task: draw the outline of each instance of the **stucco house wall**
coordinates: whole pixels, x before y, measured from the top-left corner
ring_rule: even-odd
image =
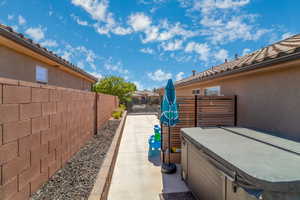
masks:
[[[54,67],[26,55],[17,52],[4,46],[0,45],[0,77],[9,78],[13,79],[26,81],[31,82],[36,82],[35,71],[37,65],[44,67],[48,69],[48,84],[51,85],[59,86],[63,87],[91,91],[92,83],[82,78],[78,77]]]
[[[286,63],[279,66],[275,66],[266,70],[242,74],[225,78],[203,82],[199,82],[188,86],[175,88],[178,96],[192,96],[192,89],[200,88],[202,96],[205,87],[220,86],[221,95],[237,95],[237,125],[269,131],[275,134],[288,137],[293,139],[300,140],[300,128],[299,124],[300,110],[300,61],[295,62]]]

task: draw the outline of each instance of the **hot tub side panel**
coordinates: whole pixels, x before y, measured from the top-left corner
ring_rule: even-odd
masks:
[[[187,141],[188,146],[188,150],[187,155],[188,156],[187,163],[187,171],[188,177],[186,181],[191,190],[195,195],[198,199],[205,200],[224,200],[223,196],[225,187],[224,183],[224,178],[220,172],[212,165],[206,160],[203,153],[198,149],[194,145]]]

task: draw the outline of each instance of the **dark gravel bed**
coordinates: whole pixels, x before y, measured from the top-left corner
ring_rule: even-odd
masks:
[[[40,188],[37,192],[32,195],[31,200],[82,200],[87,199],[92,189],[97,175],[100,169],[102,163],[108,150],[111,143],[116,130],[120,122],[119,120],[110,120],[94,137],[71,158],[71,160],[66,163],[64,167],[55,173],[51,179]]]

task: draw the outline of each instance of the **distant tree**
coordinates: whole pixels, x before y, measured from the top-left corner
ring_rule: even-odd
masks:
[[[93,86],[93,91],[106,94],[114,95],[119,97],[120,103],[126,103],[131,101],[131,97],[132,95],[137,89],[136,85],[133,83],[125,81],[124,78],[119,77],[115,76],[109,76],[102,79],[97,83]]]

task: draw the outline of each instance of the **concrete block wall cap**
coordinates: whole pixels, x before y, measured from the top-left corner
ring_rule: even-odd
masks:
[[[90,91],[78,90],[80,89],[67,88],[59,86],[43,84],[32,82],[25,81],[13,79],[0,77],[0,84],[9,85],[20,86],[36,88],[51,89],[60,90],[62,91],[77,92],[84,95],[89,94],[90,94],[91,97],[95,95],[95,92]]]
[[[55,89],[58,87],[51,85],[40,84],[41,89],[42,88],[49,89]]]
[[[29,82],[25,81],[21,81],[20,79],[19,84],[19,86],[33,87],[37,88],[41,87],[41,84],[37,83]]]
[[[19,85],[19,84],[18,80],[11,79],[5,78],[1,78],[0,76],[0,82],[1,84],[14,85]]]

